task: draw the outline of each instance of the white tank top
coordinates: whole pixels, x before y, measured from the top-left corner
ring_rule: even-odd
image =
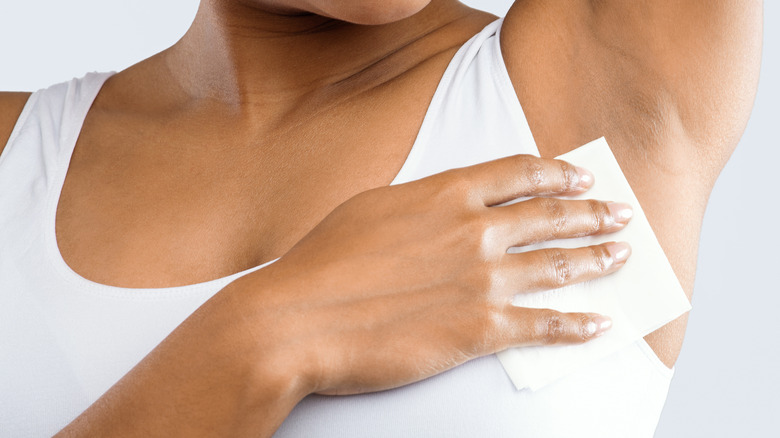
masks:
[[[126,373],[198,307],[234,279],[263,266],[212,281],[180,287],[149,289],[132,289],[102,285],[81,277],[65,264],[55,241],[55,213],[70,158],[87,112],[108,74],[91,74],[32,94],[0,159],[0,437],[50,436],[69,423]],[[278,431],[276,437],[560,437],[637,438],[653,436],[673,373],[655,355],[643,340],[537,391],[516,390],[494,355],[476,359],[430,379],[394,390],[355,396],[310,396],[300,402]],[[518,153],[539,153],[503,62],[498,39],[502,18],[488,25],[459,49],[444,73],[409,156],[392,184],[403,183],[451,168],[470,165]]]

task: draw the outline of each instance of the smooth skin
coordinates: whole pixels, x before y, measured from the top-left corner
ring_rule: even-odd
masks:
[[[361,193],[339,206],[276,263],[232,283],[195,312],[134,369],[62,432],[62,436],[124,435],[231,436],[270,436],[301,398],[309,394],[351,394],[392,388],[420,380],[472,359],[514,346],[586,342],[607,330],[610,322],[599,315],[513,307],[511,303],[513,294],[552,288],[601,276],[618,270],[626,261],[615,257],[629,246],[613,243],[571,250],[554,249],[507,255],[508,247],[537,241],[617,231],[628,221],[614,221],[608,204],[590,200],[566,201],[540,198],[503,207],[488,207],[520,196],[575,194],[584,186],[575,167],[559,161],[526,156],[515,156],[472,167],[450,171],[396,187],[380,187]],[[555,210],[573,219],[560,228],[549,216]],[[543,181],[529,175],[545,175]]]
[[[424,378],[472,358],[511,346],[588,340],[595,315],[567,315],[507,307],[508,296],[560,283],[560,259],[570,274],[567,281],[581,281],[619,269],[615,246],[511,258],[505,247],[530,241],[609,231],[593,225],[613,220],[607,203],[539,200],[512,207],[487,207],[517,194],[547,195],[567,193],[579,179],[559,161],[514,157],[387,188],[404,161],[441,74],[459,46],[495,17],[452,1],[204,0],[190,31],[171,48],[110,78],[89,113],[71,163],[57,213],[57,238],[64,259],[77,273],[96,282],[127,287],[159,287],[189,284],[224,276],[284,255],[281,261],[231,284],[202,307],[94,405],[63,431],[63,435],[271,435],[300,398],[310,393],[350,393],[397,386]],[[743,131],[756,91],[761,43],[761,3],[757,1],[524,1],[513,4],[501,34],[505,62],[543,157],[556,156],[605,134],[687,294],[692,291],[700,223],[712,185]],[[665,364],[672,367],[681,347],[686,321],[684,316],[645,338]],[[0,144],[9,133],[27,96],[0,93]],[[557,214],[582,227],[551,232]],[[442,302],[459,309],[460,319],[442,313]],[[528,178],[530,168],[543,170],[543,181]],[[331,20],[306,11],[370,26]],[[386,349],[362,348],[380,342]]]

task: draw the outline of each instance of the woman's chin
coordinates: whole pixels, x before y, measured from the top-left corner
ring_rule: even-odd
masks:
[[[314,12],[332,18],[362,25],[377,25],[386,24],[402,20],[416,14],[428,5],[431,0],[356,0],[350,1],[328,0],[311,2],[318,8]]]

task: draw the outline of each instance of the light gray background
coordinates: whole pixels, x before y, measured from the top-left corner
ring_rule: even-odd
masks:
[[[780,273],[778,226],[780,222],[777,192],[780,178],[780,143],[775,129],[780,123],[780,2],[769,0],[765,6],[764,52],[759,91],[752,117],[743,138],[715,186],[704,220],[692,313],[685,343],[657,433],[656,438],[692,437],[780,437],[780,360],[778,312],[780,305],[780,287],[773,275]],[[25,0],[21,1],[3,0],[0,6],[0,90],[34,90],[94,71],[120,70],[171,45],[183,34],[194,16],[198,0]],[[468,4],[502,16],[510,6],[511,0],[467,0]]]

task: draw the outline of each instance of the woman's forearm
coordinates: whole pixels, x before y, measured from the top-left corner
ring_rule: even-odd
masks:
[[[631,253],[628,244],[614,242],[580,248],[551,248],[507,255],[509,247],[548,240],[614,232],[624,227],[632,216],[628,205],[590,200],[560,200],[540,197],[510,205],[497,206],[518,197],[583,193],[593,184],[593,175],[562,161],[519,155],[439,174],[410,183],[366,191],[341,204],[277,262],[237,279],[206,302],[114,386],[63,431],[60,436],[271,436],[301,399],[311,393],[342,395],[391,389],[424,379],[467,361],[511,347],[586,342],[609,330],[611,320],[601,315],[516,307],[511,304],[515,294],[558,287],[599,277],[619,270]]]
[[[293,367],[278,356],[268,342],[258,343],[253,330],[241,316],[248,303],[237,299],[238,288],[231,284],[202,306],[106,393],[56,436],[60,437],[127,436],[188,436],[271,436],[296,404],[307,392]],[[255,284],[253,292],[259,295],[267,293]]]

